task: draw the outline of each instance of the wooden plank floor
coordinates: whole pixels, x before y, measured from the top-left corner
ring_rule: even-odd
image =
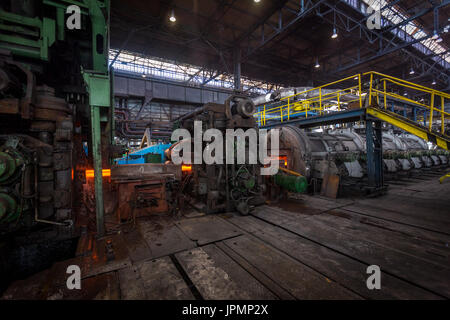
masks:
[[[249,217],[232,213],[219,215],[178,218],[161,217],[139,220],[134,228],[124,228],[120,234],[110,237],[115,254],[113,259],[107,257],[101,249],[106,240],[89,245],[87,239],[82,240],[88,250],[73,259],[55,264],[52,268],[30,278],[13,283],[4,295],[4,299],[248,299],[450,299],[450,179],[441,185],[435,176],[425,179],[403,179],[390,186],[388,194],[378,198],[346,199],[329,199],[318,196],[301,195],[280,203],[258,207]],[[82,291],[67,290],[64,285],[66,277],[65,268],[71,264],[80,264],[83,274]],[[366,285],[367,266],[377,264],[382,272],[380,290],[369,290]]]

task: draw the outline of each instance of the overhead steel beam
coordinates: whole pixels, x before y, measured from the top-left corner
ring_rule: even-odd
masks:
[[[434,63],[430,63],[425,60],[427,57],[423,58],[412,51],[416,48],[408,49],[413,45],[430,38],[433,35],[427,35],[419,39],[416,39],[406,34],[401,28],[409,22],[443,6],[450,4],[450,0],[446,0],[437,5],[428,9],[423,10],[411,17],[395,25],[389,25],[381,30],[370,30],[366,24],[367,17],[358,20],[349,15],[347,11],[338,9],[334,3],[325,2],[324,5],[328,9],[324,12],[320,12],[319,9],[315,12],[323,19],[331,23],[336,23],[324,17],[330,13],[339,17],[336,27],[349,31],[359,30],[360,38],[364,38],[370,43],[379,46],[372,53],[362,58],[359,50],[357,50],[355,59],[351,62],[337,67],[326,70],[327,73],[339,73],[400,50],[411,60],[413,60],[415,65],[422,65],[426,73],[434,75],[436,79],[449,84],[449,75],[448,68],[443,67],[439,67]],[[389,38],[386,33],[394,30],[398,31]],[[330,55],[330,58],[320,63],[324,66],[326,62],[337,55]],[[342,56],[348,57],[350,56],[347,52],[343,53],[341,51]],[[351,5],[346,4],[357,12],[362,13]],[[387,6],[379,10],[382,11],[388,8]],[[400,30],[404,34],[401,38]],[[370,50],[370,46],[366,48]],[[445,62],[444,65],[449,64]]]
[[[280,122],[272,123],[268,123],[267,125],[260,127],[266,129],[289,125],[294,125],[298,126],[302,128],[308,128],[332,124],[353,122],[360,121],[364,121],[366,118],[366,108],[356,109],[345,111],[335,112],[324,115],[318,116],[314,116],[306,118],[299,118],[292,120]]]
[[[294,16],[287,21],[283,21],[283,16],[282,11],[284,8],[285,1],[281,2],[284,6],[278,6],[276,10],[259,22],[259,24],[252,27],[252,31],[246,34],[244,38],[240,38],[238,43],[242,43],[245,38],[249,44],[251,40],[259,37],[260,41],[257,45],[252,47],[248,44],[246,53],[242,60],[245,60],[258,50],[283,33],[293,25],[313,12],[313,10],[319,7],[326,0],[311,1],[313,0],[308,0],[303,2],[298,11],[296,11]],[[277,26],[273,26],[268,20],[274,15],[277,14]],[[265,34],[266,26],[274,30],[267,35]],[[254,35],[261,27],[261,35]],[[291,9],[285,9],[291,12]]]
[[[267,14],[261,19],[255,23],[250,27],[248,31],[243,34],[235,41],[235,45],[239,45],[252,36],[252,35],[257,29],[263,25],[279,10],[284,7],[288,0],[283,0],[279,1],[275,1],[277,2],[269,9]]]
[[[236,90],[240,90],[241,88],[241,50],[238,46],[234,48],[233,57],[234,77],[234,89]]]

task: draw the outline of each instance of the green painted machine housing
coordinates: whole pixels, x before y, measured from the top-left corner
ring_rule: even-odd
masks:
[[[274,176],[274,180],[275,184],[288,191],[296,193],[303,193],[307,191],[308,185],[306,177],[302,176],[293,176],[279,173]]]
[[[80,65],[76,66],[82,75],[81,81],[72,83],[58,83],[60,90],[66,94],[72,93],[69,88],[74,88],[74,93],[87,92],[90,112],[90,120],[92,135],[92,144],[93,163],[95,172],[102,172],[102,144],[112,144],[114,128],[114,110],[112,104],[112,77],[109,68],[109,38],[110,0],[35,0],[32,4],[21,0],[17,0],[14,4],[21,2],[25,12],[10,9],[11,13],[0,9],[0,48],[12,53],[14,60],[20,62],[31,70],[42,70],[44,66],[52,65],[54,69],[58,70],[58,54],[52,55],[61,44],[79,43],[80,52],[77,57]],[[102,184],[101,176],[95,175],[96,208],[99,234],[103,235],[103,207]],[[66,14],[67,8],[72,5],[80,7],[81,21],[81,30],[67,30],[66,20],[72,13]],[[10,170],[10,160],[5,160],[2,171],[5,176]],[[3,200],[3,213],[10,209],[10,201]],[[38,17],[33,11],[33,4],[40,8]],[[109,139],[102,139],[105,135]]]
[[[100,0],[84,0],[80,1],[70,0],[41,0],[35,2],[43,8],[42,12],[46,12],[43,17],[29,17],[2,10],[0,10],[0,48],[10,51],[17,56],[48,61],[50,60],[50,48],[54,45],[56,41],[63,41],[67,39],[66,15],[66,10],[69,5],[77,5],[80,9],[80,14],[89,19],[82,19],[81,30],[75,30],[75,32],[85,33],[90,27],[92,35],[91,42],[86,46],[91,48],[91,53],[82,55],[89,58],[84,60],[84,67],[100,72],[108,73],[108,57],[109,45],[108,33],[110,5],[110,0],[98,1]],[[90,21],[89,26],[86,21]]]
[[[17,203],[15,198],[9,194],[0,190],[0,223],[4,223],[5,222],[7,223],[15,221],[20,216],[21,210],[20,206]]]

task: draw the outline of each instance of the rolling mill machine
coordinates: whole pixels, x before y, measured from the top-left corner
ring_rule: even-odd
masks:
[[[321,132],[307,131],[291,125],[285,125],[280,130],[280,156],[286,159],[285,164],[287,168],[304,174],[312,186],[319,190],[324,180],[331,176],[339,177],[340,186],[351,186],[359,188],[363,188],[368,185],[366,134],[363,128],[332,129]],[[450,156],[449,151],[437,149],[430,149],[425,141],[413,135],[405,133],[401,134],[395,134],[387,129],[382,131],[383,138],[382,142],[383,154],[382,161],[385,180],[391,180],[399,177],[426,172],[433,169],[442,170],[449,166]]]
[[[89,177],[88,171],[102,172],[102,166],[109,166],[109,160],[113,155],[112,146],[114,126],[112,104],[111,79],[108,67],[109,34],[109,0],[58,1],[36,0],[2,1],[0,8],[0,232],[0,247],[2,251],[12,247],[6,244],[13,241],[22,245],[44,241],[56,244],[67,239],[75,239],[78,235],[77,216],[81,207],[82,186]],[[95,186],[98,235],[104,234],[103,221],[102,175],[95,175]],[[10,268],[14,263],[7,262]]]
[[[189,173],[187,183],[192,187],[185,189],[193,199],[199,203],[198,208],[207,213],[211,213],[236,210],[242,214],[247,215],[253,207],[264,202],[263,194],[267,188],[260,173],[261,164],[238,164],[237,140],[233,140],[233,146],[234,150],[233,154],[234,160],[233,164],[227,164],[226,160],[227,152],[224,148],[222,152],[223,158],[219,163],[210,164],[202,163],[197,165],[194,161],[194,155],[190,155],[192,164],[187,164],[183,166]],[[245,96],[233,95],[228,98],[224,104],[209,103],[198,109],[179,118],[175,123],[176,128],[182,128],[188,130],[194,138],[194,125],[195,121],[201,121],[203,131],[210,129],[215,129],[220,131],[225,138],[227,129],[237,130],[258,129],[253,115],[256,109],[252,101]],[[194,140],[186,139],[174,144],[165,154],[170,160],[173,148],[185,143],[193,144],[191,150],[194,150]],[[248,159],[250,141],[244,137],[240,137],[245,143],[244,152]],[[209,143],[204,141],[202,150],[207,149]]]
[[[448,135],[449,115],[447,102],[450,97],[447,93],[424,87],[401,79],[372,71],[363,74],[359,74],[317,87],[288,88],[272,94],[258,97],[252,100],[259,104],[259,112],[255,115],[261,128],[280,128],[280,155],[286,159],[286,167],[303,174],[308,180],[314,190],[322,189],[320,193],[335,197],[340,186],[351,186],[370,192],[383,192],[385,188],[384,180],[390,180],[417,173],[423,174],[431,170],[442,171],[448,167],[449,161],[450,135]],[[408,93],[399,96],[398,92],[406,89],[412,94],[428,95],[428,99],[410,99]]]

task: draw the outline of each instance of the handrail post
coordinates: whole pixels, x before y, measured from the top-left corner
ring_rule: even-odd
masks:
[[[290,97],[288,97],[288,122],[290,119]]]
[[[265,126],[266,122],[266,105],[264,105],[263,114],[264,122],[263,120]]]
[[[341,111],[340,104],[340,94],[338,91],[337,97],[338,107],[338,111]]]
[[[384,91],[384,109],[387,110],[387,100],[386,93],[387,95],[386,88],[386,80],[383,81]]]
[[[444,128],[445,130],[444,123],[444,96],[441,96],[441,132],[443,135],[445,131]]]
[[[319,112],[321,116],[322,114],[322,88],[319,88]]]
[[[362,99],[361,84],[361,74],[358,74],[358,82],[359,98],[360,108],[362,108]]]
[[[379,86],[379,82],[376,87],[376,93],[375,91],[376,97],[376,102],[378,106],[380,105],[379,96],[380,87]]]
[[[305,107],[306,113],[305,114],[305,118],[309,117],[308,116],[308,112],[309,102],[306,102]]]
[[[283,121],[283,106],[280,106],[280,117],[282,123]]]
[[[429,121],[429,131],[433,130],[432,129],[432,124],[434,108],[434,91],[431,96],[431,103],[430,108],[431,108],[430,112]]]
[[[370,76],[369,94],[369,106],[371,106],[372,92],[373,77],[373,73],[371,73]]]

